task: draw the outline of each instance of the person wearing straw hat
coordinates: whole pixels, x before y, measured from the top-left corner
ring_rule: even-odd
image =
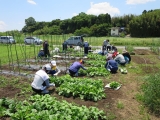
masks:
[[[55,86],[55,84],[53,83],[50,84],[49,81],[49,77],[47,73],[48,72],[51,70],[51,66],[49,65],[45,65],[41,68],[43,69],[38,70],[35,74],[33,82],[31,84],[32,90],[37,93],[42,94],[48,94],[49,93],[48,88],[53,87],[51,86]]]
[[[85,70],[87,70],[84,66],[83,68],[84,61],[82,59],[79,61],[77,61],[72,64],[69,69],[69,72],[71,76],[76,76],[77,78],[79,70],[81,68]]]

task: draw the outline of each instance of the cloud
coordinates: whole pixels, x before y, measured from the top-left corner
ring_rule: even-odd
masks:
[[[6,25],[3,21],[0,21],[0,31],[5,31]]]
[[[28,3],[36,5],[36,2],[33,0],[27,0]]]
[[[77,16],[78,14],[77,13],[73,13],[72,16]]]
[[[126,0],[126,4],[130,4],[134,5],[137,4],[144,4],[148,2],[152,2],[157,0]]]
[[[97,15],[102,14],[106,14],[107,13],[111,15],[112,16],[119,14],[120,14],[120,13],[119,9],[110,5],[110,3],[105,2],[94,4],[92,1],[91,4],[91,8],[89,10],[88,9],[86,13],[89,14]]]

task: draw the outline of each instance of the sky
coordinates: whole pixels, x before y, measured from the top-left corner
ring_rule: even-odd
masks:
[[[47,22],[51,22],[52,20],[59,19],[63,20],[72,18],[72,17],[77,15],[82,12],[86,13],[87,14],[97,15],[101,14],[105,14],[107,13],[111,15],[111,17],[118,16],[129,15],[127,14],[141,15],[144,10],[148,10],[147,11],[151,10],[160,9],[160,0],[0,0],[0,32],[3,32],[13,30],[22,30],[22,29],[25,25],[25,19],[29,19],[27,18],[32,17],[38,22],[43,22],[41,21]]]

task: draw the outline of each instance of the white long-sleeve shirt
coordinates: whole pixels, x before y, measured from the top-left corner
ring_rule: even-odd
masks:
[[[32,87],[38,90],[43,90],[47,87],[42,85],[44,82],[45,81],[49,79],[49,77],[47,73],[43,70],[42,69],[38,71],[35,73],[35,76],[33,82],[31,84]]]
[[[115,61],[119,61],[121,63],[125,63],[125,59],[123,55],[122,54],[118,54],[114,59]]]

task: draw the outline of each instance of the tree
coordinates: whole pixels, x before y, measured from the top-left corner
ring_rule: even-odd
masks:
[[[27,18],[29,19],[25,19],[25,22],[26,26],[32,26],[36,24],[36,22],[34,18],[32,17]]]

